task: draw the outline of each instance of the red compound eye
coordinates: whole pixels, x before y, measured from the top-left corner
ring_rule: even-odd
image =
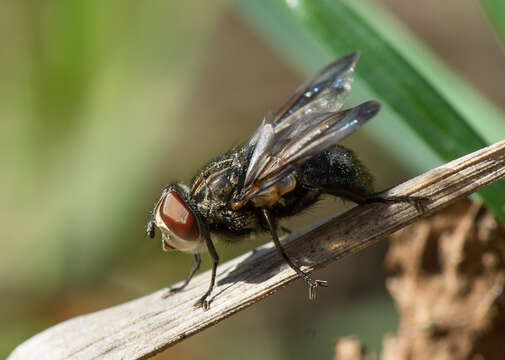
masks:
[[[160,214],[163,221],[170,231],[172,232],[178,237],[186,241],[197,240],[199,236],[197,223],[194,215],[181,198],[175,191],[171,191],[164,198],[160,206]]]

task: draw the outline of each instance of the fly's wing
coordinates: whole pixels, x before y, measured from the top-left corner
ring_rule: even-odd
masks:
[[[295,168],[317,154],[326,150],[355,131],[367,121],[377,114],[380,109],[380,103],[373,101],[368,101],[350,109],[340,112],[312,113],[304,117],[303,121],[307,123],[303,132],[297,132],[293,135],[285,131],[277,133],[274,124],[268,123],[262,124],[257,143],[250,162],[243,190],[239,196],[238,202],[246,202],[279,182],[293,172]]]
[[[277,148],[282,147],[288,141],[303,134],[311,128],[316,127],[324,118],[318,113],[329,113],[338,111],[344,103],[351,88],[354,68],[359,57],[359,53],[355,52],[339,59],[330,64],[311,80],[300,86],[292,97],[274,114],[268,114],[249,141],[249,145],[255,147],[246,175],[245,186],[250,186],[268,159],[264,156],[267,152],[276,153],[270,143],[275,143]]]
[[[302,117],[314,112],[335,112],[339,110],[346,100],[350,90],[353,79],[353,74],[354,68],[359,57],[359,53],[355,52],[347,55],[339,59],[328,65],[311,80],[299,87],[291,97],[275,114],[273,122],[279,131],[289,128],[292,124],[297,122]]]
[[[279,183],[293,171],[296,166],[319,153],[326,150],[356,130],[364,123],[378,112],[380,105],[376,102],[367,102],[349,110],[338,112],[345,101],[351,88],[354,68],[360,54],[356,52],[343,57],[330,64],[311,80],[301,86],[289,100],[276,113],[268,115],[263,121],[250,140],[248,145],[254,148],[247,170],[242,191],[238,196],[236,204],[242,204],[264,191],[268,192],[269,188]]]
[[[313,125],[302,119],[306,116],[312,113],[321,113],[334,112],[338,111],[346,100],[353,80],[353,72],[360,53],[356,52],[340,58],[327,66],[311,80],[301,85],[282,107],[274,114],[269,114],[265,119],[249,141],[249,145],[255,145],[258,140],[265,125],[269,123],[274,127],[276,133],[287,132],[293,135],[296,132],[303,132],[307,126]]]

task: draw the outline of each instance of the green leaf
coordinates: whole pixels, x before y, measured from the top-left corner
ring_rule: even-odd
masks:
[[[387,37],[380,29],[399,27],[388,22],[387,18],[367,2],[336,0],[292,0],[285,2],[266,0],[251,1],[237,0],[248,19],[257,24],[275,46],[284,50],[289,54],[288,58],[313,68],[318,67],[346,53],[358,50],[362,53],[356,72],[359,80],[356,87],[361,97],[366,93],[381,100],[387,109],[386,114],[394,116],[371,123],[379,136],[378,140],[384,144],[394,144],[394,153],[408,153],[408,157],[403,159],[404,163],[415,162],[424,157],[430,158],[430,167],[437,165],[430,150],[442,161],[449,161],[486,146],[489,142],[502,138],[505,133],[503,116],[468,87],[459,93],[466,103],[457,99],[459,89],[455,87],[449,89],[438,83],[455,76],[445,74],[442,67],[428,68],[422,65],[424,59],[427,64],[433,64],[432,56],[423,54],[417,49],[418,60],[414,63],[405,52],[413,48],[408,36]],[[486,203],[504,222],[505,183],[501,182],[489,187],[479,193]],[[415,145],[412,135],[404,142],[406,131],[401,121],[431,150]],[[446,95],[448,91],[457,92],[450,98]],[[428,75],[429,70],[436,73]],[[421,167],[428,164],[420,162]]]
[[[481,0],[482,5],[485,11],[493,24],[498,35],[501,39],[502,43],[505,44],[505,2],[502,0]]]

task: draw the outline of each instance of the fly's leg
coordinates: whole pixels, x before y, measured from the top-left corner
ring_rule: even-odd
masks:
[[[213,264],[211,274],[211,280],[210,285],[207,291],[194,305],[196,307],[201,307],[205,310],[208,310],[210,306],[210,302],[207,299],[211,293],[215,284],[216,273],[217,267],[219,263],[219,257],[211,240],[210,236],[206,236],[206,244],[210,254],[213,260]]]
[[[282,233],[288,235],[292,233],[292,229],[291,231],[289,228],[282,226],[280,226],[280,229]]]
[[[406,196],[385,196],[380,193],[367,193],[345,190],[340,189],[331,191],[332,195],[348,199],[358,204],[364,204],[377,202],[382,203],[397,203],[401,202],[408,203],[414,206],[421,213],[425,211],[425,208],[424,204],[428,199],[424,197]]]
[[[188,276],[182,285],[178,287],[171,287],[167,293],[162,297],[166,298],[171,294],[182,290],[188,285],[195,273],[199,270],[201,263],[201,258],[199,254],[194,254],[194,263],[192,267]]]
[[[365,199],[365,203],[371,203],[375,202],[386,203],[392,202],[391,203],[405,202],[410,204],[416,208],[418,212],[422,213],[425,212],[425,202],[429,199],[425,197],[405,196],[385,196],[377,193],[373,193]]]
[[[408,196],[389,196],[373,192],[373,181],[372,176],[368,170],[359,160],[352,151],[341,146],[335,146],[319,154],[306,162],[300,172],[299,177],[304,187],[308,189],[315,189],[322,193],[328,193],[354,202],[358,204],[363,204],[376,202],[387,203],[392,203],[405,202],[415,206],[420,213],[424,212],[424,204],[427,199],[422,197]]]
[[[277,231],[270,212],[266,209],[262,209],[262,214],[265,221],[268,227],[274,243],[278,251],[291,268],[308,284],[309,288],[309,299],[313,301],[316,297],[316,291],[318,286],[327,286],[327,281],[317,280],[313,280],[309,275],[305,273],[297,266],[293,263],[286,253],[281,244],[278,238]]]

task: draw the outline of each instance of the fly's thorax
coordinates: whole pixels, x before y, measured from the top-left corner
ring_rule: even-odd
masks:
[[[202,203],[209,208],[218,207],[223,203],[227,203],[235,190],[239,184],[240,175],[245,171],[245,165],[242,160],[243,156],[241,151],[237,150],[226,154],[219,158],[211,162],[203,168],[197,176],[193,179],[191,187],[191,196],[198,203]]]
[[[187,196],[189,189],[182,185],[178,184],[169,187],[164,191],[155,209],[154,216],[154,223],[160,230],[162,234],[162,246],[163,250],[168,251],[176,250],[191,253],[196,253],[200,252],[206,248],[202,226],[194,207],[190,205]]]

